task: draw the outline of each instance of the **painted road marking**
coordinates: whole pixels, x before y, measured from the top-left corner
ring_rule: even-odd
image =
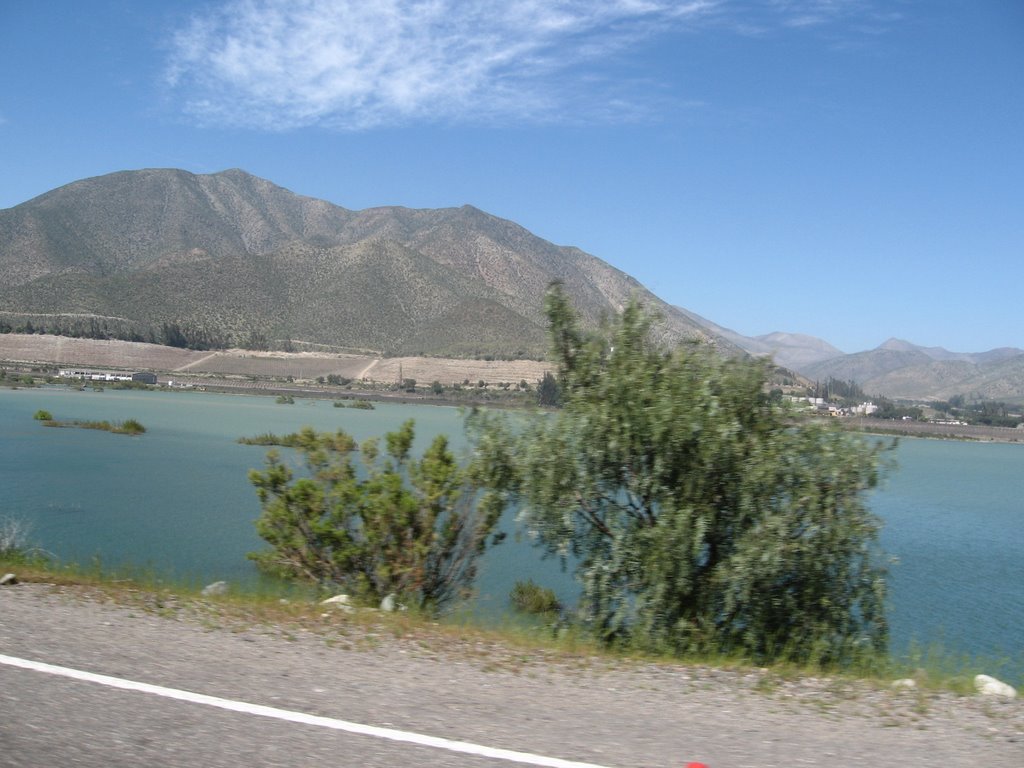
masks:
[[[600,765],[493,747],[394,729],[351,722],[343,720],[227,699],[64,667],[0,654],[0,663],[10,666],[131,691],[135,691],[236,712],[320,727],[384,739],[490,758],[549,768],[607,768]]]

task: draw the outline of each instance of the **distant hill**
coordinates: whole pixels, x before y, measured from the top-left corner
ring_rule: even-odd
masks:
[[[801,368],[800,372],[812,379],[823,380],[829,377],[855,381],[867,392],[893,398],[945,400],[958,394],[980,399],[1017,400],[1024,397],[1024,349],[1002,348],[980,353],[954,353],[939,347],[922,347],[902,340],[890,339],[875,349],[827,360]]]
[[[1024,401],[1024,350],[1006,347],[979,353],[957,353],[938,347],[923,347],[907,341],[891,338],[874,350],[846,354],[822,339],[802,334],[776,332],[755,337],[747,337],[682,308],[677,308],[693,320],[754,356],[770,356],[776,363],[813,381],[823,381],[829,378],[857,382],[866,393],[899,399],[946,400],[957,394],[977,399]]]
[[[541,300],[550,281],[561,280],[587,322],[595,323],[636,295],[663,314],[657,333],[668,342],[700,337],[729,354],[741,354],[730,341],[657,298],[631,277],[577,248],[557,246],[508,221],[469,207],[429,210],[386,207],[355,211],[296,194],[238,169],[203,176],[169,168],[121,172],[75,182],[0,213],[0,321],[9,327],[79,335],[104,335],[191,346],[313,344],[399,355],[541,357],[548,350]]]
[[[680,307],[675,308],[701,326],[709,329],[719,336],[726,339],[751,355],[762,357],[770,357],[780,366],[795,371],[800,371],[808,365],[833,358],[843,356],[843,352],[822,339],[802,334],[776,332],[756,337],[748,337]]]

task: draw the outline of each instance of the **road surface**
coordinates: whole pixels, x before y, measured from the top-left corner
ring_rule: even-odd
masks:
[[[572,762],[619,768],[631,766],[680,766],[699,761],[713,768],[821,766],[1024,766],[1024,702],[875,691],[828,680],[778,681],[754,671],[740,672],[592,659],[549,659],[539,652],[517,651],[473,641],[438,648],[438,638],[402,637],[347,624],[342,614],[328,613],[321,633],[285,627],[243,628],[197,611],[175,611],[154,602],[150,610],[85,597],[79,589],[22,584],[0,588],[0,672],[0,767],[75,766],[106,768],[118,766],[459,766],[567,765]],[[132,682],[127,689],[66,676],[65,668]],[[410,742],[330,726],[338,722],[413,735]],[[524,761],[492,756],[488,748],[525,753]],[[432,738],[469,744],[469,751],[454,751]],[[146,686],[193,695],[195,700],[169,697]],[[208,703],[205,697],[241,705],[236,711]],[[271,712],[297,713],[299,722],[275,717]]]

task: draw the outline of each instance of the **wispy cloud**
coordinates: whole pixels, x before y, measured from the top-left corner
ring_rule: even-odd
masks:
[[[235,125],[282,131],[311,124],[349,130],[414,121],[560,120],[569,114],[581,119],[622,120],[642,114],[657,88],[636,87],[645,83],[608,75],[606,66],[613,57],[669,30],[729,19],[745,24],[742,7],[725,0],[375,0],[228,0],[195,16],[174,34],[166,74],[168,84],[191,117],[203,124]],[[773,25],[816,26],[861,0],[774,0]]]

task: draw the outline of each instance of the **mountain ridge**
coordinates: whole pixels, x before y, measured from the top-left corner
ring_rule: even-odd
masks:
[[[261,340],[298,340],[380,350],[388,354],[542,356],[548,351],[542,302],[549,283],[561,280],[588,324],[618,310],[634,294],[662,314],[657,333],[667,342],[701,338],[729,354],[743,354],[733,344],[670,307],[626,273],[577,248],[553,245],[514,223],[469,206],[439,209],[379,207],[357,211],[297,194],[238,169],[196,175],[176,168],[118,172],[73,182],[0,212],[0,268],[10,277],[0,289],[0,311],[10,314],[118,316],[143,341],[180,329],[186,343],[247,345]]]

